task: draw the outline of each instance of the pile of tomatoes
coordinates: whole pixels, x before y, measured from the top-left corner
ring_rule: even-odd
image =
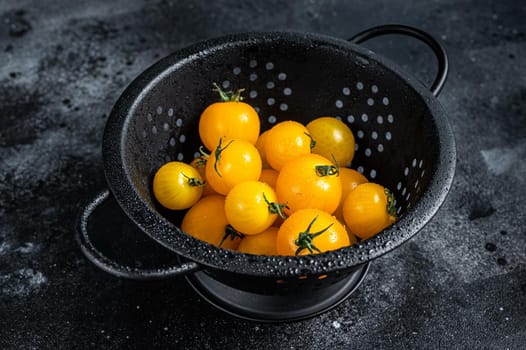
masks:
[[[352,162],[355,148],[353,133],[346,124],[334,117],[318,117],[306,125],[290,120],[277,123],[271,129],[260,133],[260,119],[253,107],[242,101],[241,92],[225,92],[215,85],[222,101],[208,105],[199,118],[199,135],[202,143],[201,154],[189,164],[173,161],[165,164],[157,170],[153,182],[153,194],[161,205],[172,210],[186,210],[180,229],[196,238],[221,247],[253,254],[270,255],[300,255],[321,253],[354,244],[357,240],[370,238],[390,225],[396,220],[393,194],[381,185],[370,182],[360,173],[346,166]]]

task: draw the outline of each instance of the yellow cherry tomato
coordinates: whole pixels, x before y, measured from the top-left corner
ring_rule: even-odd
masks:
[[[279,171],[288,162],[298,156],[311,153],[312,140],[306,127],[300,123],[295,121],[284,121],[275,125],[270,129],[265,141],[265,155],[268,162],[272,168]]]
[[[394,206],[394,198],[392,194],[389,190],[378,184],[374,183],[364,183],[359,185],[347,195],[343,203],[343,216],[346,225],[351,232],[362,239],[370,238],[392,224],[396,219],[396,210]]]
[[[243,140],[229,139],[221,139],[218,144],[207,160],[206,167],[206,178],[208,183],[214,190],[220,194],[225,195],[237,184],[245,181],[258,180],[261,174],[261,159],[259,153],[253,144]]]
[[[258,115],[254,108],[248,104],[241,101],[240,90],[234,95],[223,92],[215,83],[216,89],[221,97],[222,101],[211,104],[204,110],[200,117],[199,124],[199,135],[202,142],[208,150],[213,151],[221,138],[237,139],[244,140],[254,145],[258,138],[260,130],[260,120]]]
[[[355,148],[355,141],[354,136],[350,128],[343,122],[335,117],[318,117],[305,125],[311,136],[316,142],[311,152],[314,153],[319,154],[329,159],[334,160],[343,167],[350,165],[351,162],[354,156]]]
[[[338,249],[350,245],[349,237],[344,226],[333,216],[319,209],[301,209],[296,212],[286,219],[278,230],[276,245],[278,254],[281,255],[297,255],[316,254]]]
[[[344,222],[343,215],[343,202],[349,193],[353,190],[360,184],[368,182],[367,178],[359,172],[353,169],[342,167],[339,168],[342,185],[342,198],[339,205],[334,214],[341,222]]]
[[[225,208],[225,212],[228,222],[238,231],[246,235],[252,235],[260,233],[269,228],[274,222],[278,215],[285,216],[282,212],[283,207],[277,203],[277,197],[274,191],[268,184],[257,181],[246,181],[236,185],[231,189],[226,197]]]
[[[342,185],[338,169],[331,161],[317,154],[307,154],[296,158],[286,164],[282,169],[279,174],[276,185],[276,191],[279,202],[288,205],[284,212],[288,215],[300,209],[311,208],[315,208],[323,210],[331,214],[335,211],[338,206],[341,199],[342,191]]]
[[[160,204],[166,208],[174,210],[185,209],[189,208],[199,200],[203,191],[203,179],[197,170],[186,163],[173,161],[166,163],[157,170],[154,176],[153,183],[153,192],[155,197]]]
[[[276,242],[278,229],[277,227],[271,227],[261,233],[254,235],[247,235],[243,237],[240,244],[239,243],[238,251],[251,254],[260,255],[278,255],[276,246]]]
[[[210,195],[203,198],[188,210],[182,221],[181,228],[183,231],[196,238],[222,248],[236,250],[241,240],[241,235],[231,228],[225,214],[225,197],[218,195]]]

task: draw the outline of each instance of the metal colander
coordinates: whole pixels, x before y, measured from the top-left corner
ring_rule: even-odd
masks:
[[[417,233],[434,215],[445,198],[453,178],[455,163],[454,138],[444,112],[436,98],[447,76],[447,57],[441,45],[428,34],[411,27],[391,25],[373,28],[354,37],[351,42],[319,35],[299,33],[251,33],[228,36],[199,43],[168,56],[149,68],[130,84],[114,107],[108,120],[103,139],[103,154],[105,173],[110,190],[103,191],[83,208],[78,224],[78,238],[83,251],[97,266],[117,276],[139,279],[161,278],[184,274],[199,294],[219,308],[241,317],[269,321],[293,320],[314,315],[337,305],[355,289],[365,275],[369,261],[395,248]],[[356,138],[356,151],[352,166],[370,179],[391,189],[395,196],[399,221],[373,238],[339,250],[322,254],[297,257],[256,256],[222,249],[192,238],[178,228],[184,213],[161,209],[153,199],[151,182],[155,171],[165,162],[175,160],[190,162],[197,154],[200,144],[198,133],[198,116],[217,96],[211,87],[215,81],[226,90],[245,89],[245,100],[259,112],[263,131],[282,120],[296,120],[305,124],[314,118],[325,115],[335,116],[349,125]],[[155,270],[145,270],[124,266],[104,256],[89,240],[88,224],[92,213],[100,204],[111,196],[142,231],[180,257],[181,265]],[[438,75],[430,91],[396,65],[357,44],[372,37],[385,34],[406,34],[425,42],[434,50],[439,62]]]

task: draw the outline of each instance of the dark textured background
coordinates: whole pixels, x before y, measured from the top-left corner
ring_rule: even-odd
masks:
[[[526,2],[520,1],[395,0],[391,1],[181,1],[52,1],[0,0],[0,349],[59,348],[125,348],[334,349],[473,348],[518,349],[526,348],[526,237],[524,201],[526,197]],[[251,323],[231,318],[202,301],[182,279],[152,282],[136,282],[117,279],[98,270],[83,257],[74,239],[74,223],[80,204],[105,185],[100,150],[102,133],[109,110],[127,84],[145,68],[172,51],[199,40],[234,32],[274,30],[310,31],[345,38],[370,26],[394,22],[418,26],[442,40],[450,56],[451,68],[449,79],[439,99],[449,116],[457,139],[458,157],[457,174],[448,199],[435,218],[413,240],[374,262],[362,286],[337,309],[307,321],[276,325]],[[426,48],[408,39],[392,37],[371,41],[367,46],[397,62],[424,81],[430,81],[435,71],[434,60]],[[136,242],[147,239],[135,234]],[[133,246],[124,255],[134,254]]]

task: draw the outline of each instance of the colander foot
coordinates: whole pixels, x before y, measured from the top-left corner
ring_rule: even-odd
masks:
[[[238,318],[259,322],[291,322],[310,318],[325,312],[337,306],[349,297],[359,286],[367,273],[369,266],[369,261],[359,267],[346,278],[335,283],[313,290],[287,295],[264,295],[240,290],[219,282],[204,272],[198,272],[184,276],[191,287],[205,300],[218,309]]]

